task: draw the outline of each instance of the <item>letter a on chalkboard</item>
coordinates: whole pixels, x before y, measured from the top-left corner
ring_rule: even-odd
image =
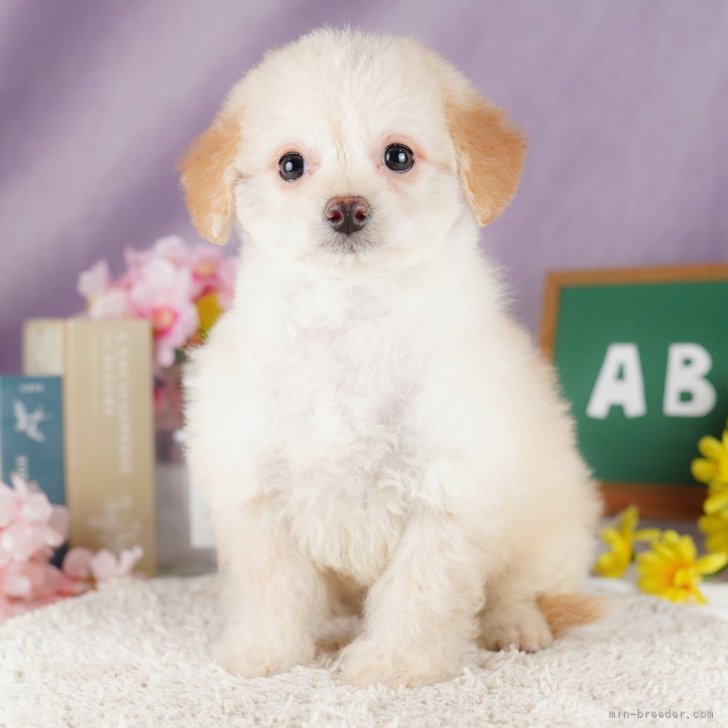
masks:
[[[606,419],[612,406],[621,406],[627,419],[646,415],[646,406],[643,374],[637,345],[633,343],[613,343],[608,346],[606,355],[590,398],[586,411],[588,416],[595,419]]]

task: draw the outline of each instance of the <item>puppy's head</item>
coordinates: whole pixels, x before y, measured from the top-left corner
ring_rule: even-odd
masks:
[[[347,31],[319,30],[269,55],[230,92],[212,125],[192,144],[181,164],[182,181],[193,222],[201,236],[214,243],[225,243],[236,220],[245,238],[276,255],[294,260],[371,261],[386,257],[403,260],[424,255],[435,246],[446,244],[448,230],[466,214],[483,226],[495,218],[512,198],[521,172],[524,153],[524,140],[500,111],[483,100],[454,68],[412,40],[375,37]]]

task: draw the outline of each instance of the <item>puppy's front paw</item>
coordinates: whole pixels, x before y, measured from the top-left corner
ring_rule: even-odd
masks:
[[[529,602],[517,602],[507,606],[499,607],[490,612],[487,608],[481,617],[481,634],[478,643],[490,650],[501,650],[513,647],[526,652],[534,652],[552,645],[553,637],[547,622],[535,603]]]
[[[258,635],[245,637],[225,633],[214,648],[214,656],[218,664],[228,672],[243,677],[257,677],[268,676],[283,672],[298,664],[310,662],[314,655],[314,642],[310,639],[299,639],[296,644],[283,645],[276,639],[267,640]]]
[[[364,687],[374,684],[382,684],[392,688],[403,687],[411,687],[444,681],[454,676],[456,670],[453,665],[446,664],[436,655],[425,654],[419,651],[408,652],[404,649],[385,649],[369,638],[360,638],[353,642],[341,652],[340,660],[342,675],[345,681],[353,685]]]

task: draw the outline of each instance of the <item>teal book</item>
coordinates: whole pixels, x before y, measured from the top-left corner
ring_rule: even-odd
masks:
[[[28,481],[35,481],[53,504],[65,504],[65,487],[62,394],[62,382],[60,377],[50,376],[0,376],[0,475],[3,482],[10,484],[10,475],[15,472]]]

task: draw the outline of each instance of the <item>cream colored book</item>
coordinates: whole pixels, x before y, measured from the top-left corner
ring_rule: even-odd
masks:
[[[24,367],[39,375],[44,361],[50,369],[60,361],[48,343],[54,336],[62,350],[66,478],[66,501],[71,517],[71,544],[97,549],[108,548],[115,552],[140,544],[145,554],[138,567],[151,575],[156,569],[154,466],[151,332],[148,322],[131,319],[98,321],[78,318],[62,321],[62,336],[42,332],[57,330],[57,325],[48,319],[27,321],[24,336]]]
[[[28,319],[24,324],[22,341],[23,357],[23,373],[27,376],[60,376],[63,372],[63,361],[64,355],[63,342],[65,326],[65,320],[57,318]]]

